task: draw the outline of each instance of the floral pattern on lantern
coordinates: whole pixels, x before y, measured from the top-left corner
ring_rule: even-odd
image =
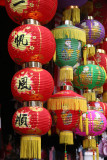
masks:
[[[104,84],[106,77],[106,73],[104,69],[97,65],[89,64],[85,65],[82,65],[77,68],[74,73],[74,85],[76,88],[83,89],[93,89],[99,87],[100,87]]]
[[[6,10],[10,18],[14,21],[19,24],[21,24],[22,21],[28,19],[33,19],[38,21],[42,24],[46,24],[47,23],[54,17],[57,7],[57,0],[39,0],[41,1],[37,0],[38,1],[32,0],[22,0],[24,1],[16,0],[17,1],[11,0],[6,0],[5,2]]]
[[[45,27],[36,25],[34,24],[28,24],[17,27],[13,30],[9,37],[8,42],[8,51],[12,59],[18,64],[23,64],[24,62],[28,62],[32,61],[39,62],[43,64],[47,64],[46,63],[51,60],[55,52],[56,46],[55,40],[53,35],[50,30]]]
[[[35,68],[26,68],[19,71],[13,76],[11,84],[11,90],[14,97],[16,99],[20,101],[33,101],[31,100],[38,101],[45,101],[49,98],[51,97],[54,87],[54,82],[52,77],[50,73],[43,69],[34,67]]]

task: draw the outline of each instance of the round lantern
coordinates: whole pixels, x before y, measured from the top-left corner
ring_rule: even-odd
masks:
[[[80,60],[81,50],[81,46],[84,46],[86,42],[86,38],[85,31],[81,30],[81,29],[74,26],[70,24],[67,24],[67,21],[64,22],[66,23],[60,26],[59,26],[52,30],[52,32],[56,41],[56,58],[55,63],[60,67],[64,67],[60,70],[63,70],[63,72],[60,72],[60,80],[63,81],[66,79],[70,79],[68,80],[71,81],[73,80],[73,69],[72,67]]]
[[[104,68],[107,74],[107,54],[104,53],[106,52],[102,49],[97,49],[97,54],[96,52],[95,56],[89,58],[89,60],[94,61],[95,61],[96,66],[97,65],[101,65],[100,66],[104,67]]]
[[[28,158],[30,159],[34,157],[38,159],[41,159],[41,140],[40,135],[43,135],[47,133],[51,127],[52,122],[51,117],[49,113],[45,108],[36,106],[34,107],[23,107],[17,110],[13,116],[12,123],[14,129],[16,133],[20,134],[22,135],[21,140],[20,157],[21,158]]]
[[[85,65],[83,65],[79,66],[75,72],[74,73],[74,84],[76,88],[81,89],[93,89],[99,87],[100,87],[104,84],[106,77],[106,73],[104,69],[97,65],[89,64]]]
[[[104,113],[104,115],[107,119],[107,104],[99,101],[95,101],[97,102],[89,102],[89,107],[90,109],[98,111],[102,113],[103,115]]]
[[[92,44],[96,46],[97,45],[104,39],[105,35],[105,30],[103,26],[99,21],[91,19],[87,19],[89,20],[84,20],[80,23],[79,27],[80,25],[80,28],[84,29],[86,32],[86,36],[87,44]]]
[[[46,70],[39,68],[34,67],[30,68],[26,68],[19,71],[13,76],[11,84],[11,90],[14,97],[16,99],[20,101],[46,101],[52,94],[54,87],[54,82],[52,77],[49,72],[46,71]]]
[[[47,107],[51,114],[52,115],[54,124],[56,124],[56,129],[57,127],[60,131],[60,143],[63,144],[61,143],[69,144],[73,144],[73,136],[71,131],[73,131],[77,126],[78,128],[79,122],[79,118],[81,115],[81,112],[87,112],[87,102],[85,98],[80,95],[79,95],[71,90],[63,90],[55,94],[48,100]]]
[[[82,115],[83,127],[83,132],[80,131],[79,128],[77,128],[75,133],[81,136],[86,136],[86,132],[85,132],[86,130],[86,126],[85,128],[86,124],[86,114],[87,114],[88,122],[88,135],[90,136],[94,136],[101,135],[105,130],[107,126],[107,124],[105,116],[100,112],[93,110],[88,110],[87,113],[82,113],[84,114]]]
[[[19,24],[21,24],[22,21],[26,19],[33,19],[38,21],[42,24],[46,24],[47,23],[52,19],[55,14],[57,7],[57,0],[42,0],[38,1],[32,0],[21,0],[23,1],[17,0],[18,1],[10,0],[5,0],[5,4],[6,8],[8,14],[12,20]]]
[[[43,64],[45,64],[52,59],[53,56],[55,52],[56,46],[54,37],[50,31],[50,30],[45,27],[33,24],[27,24],[18,27],[13,30],[9,37],[8,42],[8,51],[12,59],[19,65],[25,63],[23,62],[27,62],[34,61],[39,62]]]

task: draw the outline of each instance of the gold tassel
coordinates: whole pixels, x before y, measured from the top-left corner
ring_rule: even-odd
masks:
[[[96,156],[97,160],[99,160],[99,152],[98,143],[97,141],[96,152]]]
[[[51,136],[51,128],[48,132],[48,136]]]
[[[53,60],[55,63],[56,59],[56,50],[53,57]]]
[[[88,123],[88,113],[86,113],[86,134],[87,136],[89,132]]]
[[[75,97],[71,97],[65,98],[67,97],[63,97],[59,98],[61,97],[55,97],[57,98],[52,98],[48,99],[47,104],[47,109],[50,110],[58,110],[62,109],[69,110],[69,109],[72,110],[81,110],[83,112],[87,112],[87,102],[85,98],[83,99],[79,99]],[[66,109],[65,107],[66,105]]]
[[[79,28],[78,29],[74,27],[68,26],[67,27],[63,27],[59,28],[58,27],[52,30],[52,32],[54,36],[55,39],[72,38],[82,41],[80,42],[82,42],[82,46],[86,45],[86,34],[84,30]]]
[[[73,8],[72,19],[74,25],[77,24],[81,23],[80,22],[80,9],[78,8]]]
[[[33,159],[31,158],[41,159],[41,137],[33,135],[23,135],[22,137],[21,135],[21,139],[20,152],[20,158],[25,159]]]
[[[70,66],[65,66],[61,68],[60,71],[60,81],[73,81],[73,68]]]
[[[88,55],[88,57],[91,57],[95,55],[95,47],[93,46],[89,47],[87,47],[87,50],[86,48]]]
[[[101,88],[97,88],[93,90],[99,94],[102,94],[103,92],[103,86],[99,87]]]
[[[73,133],[70,131],[61,131],[60,134],[60,144],[65,144],[72,145],[73,143]]]
[[[84,96],[87,100],[88,101],[96,101],[96,98],[95,91],[87,93],[83,93],[83,98]]]
[[[80,110],[80,120],[79,127],[81,132],[83,132],[83,128],[82,117],[82,112]]]
[[[83,53],[84,65],[88,64],[87,63],[87,52],[86,45],[83,50]]]
[[[96,149],[96,140],[95,139],[90,136],[89,136],[84,140],[83,141],[83,148],[87,148]],[[89,138],[91,137],[91,139]]]
[[[93,160],[95,160],[95,151],[93,149]]]
[[[69,20],[71,20],[71,16],[72,12],[71,8],[67,9],[63,11],[63,16],[62,21]]]

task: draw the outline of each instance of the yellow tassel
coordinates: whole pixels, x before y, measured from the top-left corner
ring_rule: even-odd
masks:
[[[73,68],[70,66],[65,66],[61,68],[60,71],[60,81],[73,81]]]
[[[79,8],[75,8],[73,9],[72,18],[73,24],[77,24],[80,23],[80,9]]]
[[[83,93],[83,98],[84,96],[87,100],[88,101],[96,101],[96,98],[95,91],[87,93]]]
[[[86,134],[87,136],[89,132],[88,123],[88,113],[86,113]]]
[[[93,149],[93,160],[95,160],[95,151]]]
[[[107,92],[104,92],[103,95],[103,102],[107,103]]]
[[[81,132],[83,132],[83,128],[82,117],[82,113],[80,116],[80,122],[79,127]]]
[[[86,34],[84,30],[79,28],[78,29],[74,27],[68,26],[66,27],[56,28],[52,30],[52,32],[54,36],[55,39],[72,38],[82,41],[80,42],[82,42],[82,46],[84,46],[86,43]]]
[[[56,59],[56,50],[53,57],[53,60],[55,63]]]
[[[68,109],[73,110],[79,110],[83,112],[87,112],[87,102],[85,98],[83,99],[79,99],[75,97],[71,97],[65,98],[67,97],[63,97],[59,98],[61,97],[55,97],[57,98],[52,98],[48,99],[47,104],[47,109],[50,110],[61,110],[59,109],[70,110]]]
[[[51,128],[48,132],[48,136],[51,136]]]
[[[95,55],[95,47],[93,46],[89,47],[87,47],[88,58],[89,57],[91,57]]]
[[[20,153],[20,158],[25,159],[33,159],[31,158],[41,159],[41,137],[33,135],[23,135],[21,138]]]
[[[97,143],[96,150],[96,156],[97,160],[99,160],[99,150],[98,145]]]
[[[103,86],[99,87],[101,88],[97,88],[93,90],[99,94],[102,94],[103,92]]]
[[[84,65],[88,64],[87,63],[87,50],[85,45],[83,52]]]
[[[60,134],[60,144],[65,144],[72,145],[73,143],[73,133],[70,131],[61,131]]]
[[[63,11],[63,16],[62,21],[69,20],[71,20],[71,16],[72,12],[71,8],[67,9]]]
[[[93,139],[88,139],[92,136],[87,137],[84,141],[83,139],[83,148],[85,148],[96,149],[96,140],[92,138]]]

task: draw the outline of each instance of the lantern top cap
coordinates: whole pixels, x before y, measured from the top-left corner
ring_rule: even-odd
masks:
[[[27,24],[33,24],[40,25],[39,21],[32,19],[26,19],[22,21],[22,25]]]

